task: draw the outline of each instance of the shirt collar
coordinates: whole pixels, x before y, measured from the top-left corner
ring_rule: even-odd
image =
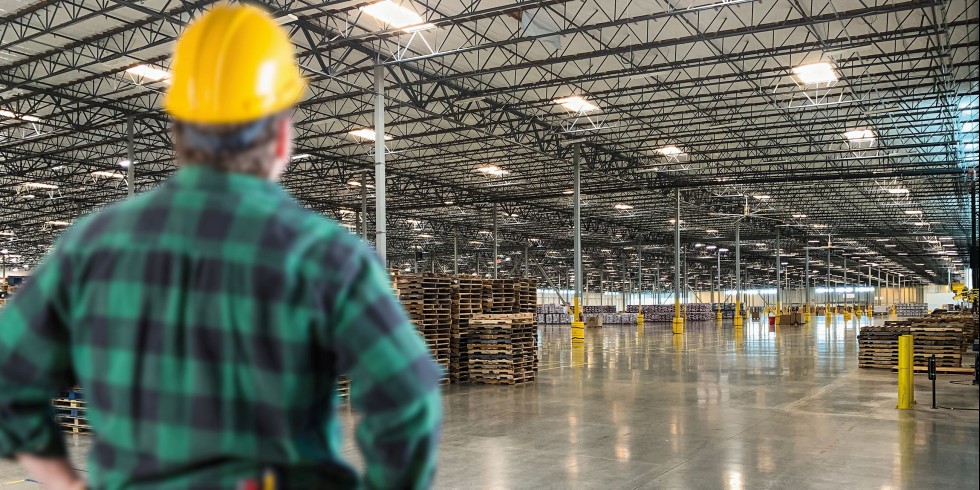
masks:
[[[178,170],[169,180],[173,185],[180,187],[199,188],[214,191],[237,192],[264,192],[284,197],[288,197],[287,193],[279,183],[267,180],[253,175],[216,169],[203,165],[190,164],[181,166]]]

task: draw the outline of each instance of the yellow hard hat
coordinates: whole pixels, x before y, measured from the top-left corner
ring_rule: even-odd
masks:
[[[164,109],[177,120],[205,124],[232,124],[253,121],[289,108],[298,102],[307,84],[300,74],[293,47],[287,34],[268,13],[258,7],[238,4],[217,6],[190,24],[177,40],[172,67],[172,80],[163,102]]]

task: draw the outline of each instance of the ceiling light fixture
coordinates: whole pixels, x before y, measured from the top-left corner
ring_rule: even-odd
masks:
[[[849,141],[857,143],[875,141],[876,135],[874,131],[870,129],[856,129],[844,132],[843,135]]]
[[[32,115],[18,114],[8,110],[0,110],[0,116],[13,119],[20,119],[24,121],[29,122],[36,123],[41,121],[41,119]]]
[[[885,188],[884,190],[889,193],[892,194],[907,194],[911,191],[905,188],[896,187],[898,188]]]
[[[798,219],[807,218],[807,215],[805,214],[795,214],[791,217]]]
[[[70,226],[71,223],[67,221],[59,220],[53,220],[52,221],[48,221],[44,222],[48,225],[53,226]]]
[[[683,154],[684,152],[676,146],[671,145],[656,149],[656,151],[661,154],[668,157],[677,156]]]
[[[383,24],[394,28],[403,29],[408,32],[416,31],[434,28],[435,24],[426,23],[424,18],[417,13],[410,9],[397,4],[389,0],[385,0],[366,6],[360,7],[361,11],[370,16],[375,18]]]
[[[614,208],[618,210],[630,210],[634,208],[632,205],[620,203],[614,204]]]
[[[154,81],[169,80],[170,76],[169,72],[161,68],[145,64],[141,64],[129,68],[125,70],[128,73],[150,80]]]
[[[26,182],[20,185],[27,188],[51,190],[58,189],[57,185],[38,182]]]
[[[307,159],[312,157],[312,155],[305,153],[299,153],[301,154],[292,155],[291,160],[295,161],[300,160]]]
[[[771,196],[762,194],[758,195],[755,195],[751,196],[755,199],[760,200],[767,200],[771,199]]]
[[[923,211],[919,210],[905,210],[904,213],[908,215],[921,215]]]
[[[376,139],[376,133],[373,129],[369,128],[361,128],[363,129],[352,130],[349,134],[355,137],[365,140],[370,140],[372,141]],[[385,134],[384,137],[385,140],[390,140],[392,136]]]
[[[807,85],[811,84],[836,82],[838,77],[832,65],[825,62],[821,62],[794,67],[792,71],[802,83]]]
[[[599,110],[599,107],[580,96],[567,96],[569,97],[557,98],[554,102],[564,107],[570,111],[577,113],[587,113]]]
[[[103,177],[117,179],[124,179],[126,176],[123,174],[118,172],[102,171],[95,171],[90,173],[90,175],[98,177]]]
[[[501,177],[509,174],[511,172],[495,165],[483,165],[476,168],[475,171],[488,175],[492,176]]]

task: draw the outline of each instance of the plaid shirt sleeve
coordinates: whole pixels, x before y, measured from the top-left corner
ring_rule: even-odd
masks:
[[[331,340],[339,373],[349,373],[351,380],[350,402],[363,416],[356,434],[367,465],[364,483],[368,488],[426,488],[432,485],[442,421],[442,408],[438,385],[440,369],[433,360],[427,348],[391,291],[390,280],[376,258],[365,249],[357,260],[350,260],[341,277],[341,284],[333,306]]]
[[[56,247],[54,253],[36,272],[0,313],[0,456],[11,457],[22,452],[44,456],[64,456],[66,451],[62,435],[54,419],[50,400],[57,390],[71,386],[73,377],[71,366],[69,332],[66,325],[71,262]]]

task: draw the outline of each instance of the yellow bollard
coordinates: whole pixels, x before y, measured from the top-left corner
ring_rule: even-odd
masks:
[[[914,356],[913,349],[913,335],[900,335],[899,340],[898,379],[898,409],[911,409],[914,402],[914,393],[913,360]]]
[[[674,317],[672,321],[672,330],[673,334],[684,334],[684,319],[680,317]]]
[[[739,328],[743,327],[743,319],[742,315],[740,302],[736,300],[734,315],[733,319],[734,327]]]
[[[578,342],[584,342],[585,332],[584,322],[576,321],[571,322],[571,339],[573,343]]]

